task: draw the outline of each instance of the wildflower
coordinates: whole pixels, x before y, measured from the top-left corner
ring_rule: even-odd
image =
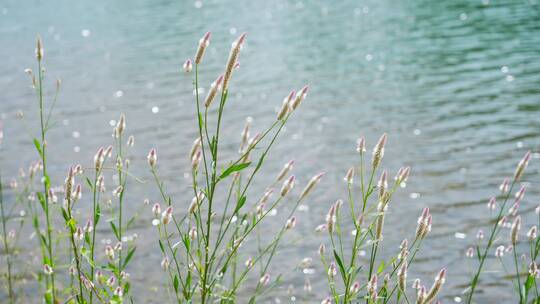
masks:
[[[516,191],[515,198],[515,203],[519,203],[523,198],[525,194],[526,187],[524,186],[523,185],[517,193]]]
[[[344,182],[345,180],[350,186],[353,183],[354,179],[354,167],[350,167],[347,172],[344,178]]]
[[[496,199],[495,197],[491,197],[487,204],[487,208],[490,210],[495,210],[496,206]]]
[[[532,241],[536,240],[537,236],[537,226],[532,226],[528,232],[527,231],[527,236],[530,241]]]
[[[72,199],[75,201],[80,200],[82,196],[82,188],[80,184],[78,184],[75,189],[75,190],[72,194]]]
[[[337,212],[336,208],[336,204],[333,204],[330,208],[326,216],[326,228],[327,228],[329,232],[333,232],[333,229],[335,225],[336,221],[336,212]]]
[[[539,274],[539,270],[537,265],[533,260],[529,265],[529,272],[530,276],[537,278]]]
[[[120,116],[120,117],[115,128],[116,132],[116,138],[119,138],[123,133],[126,127],[126,122],[125,115],[122,113]]]
[[[44,55],[43,44],[41,39],[38,35],[36,43],[36,47],[35,51],[36,57],[38,60],[39,61],[41,61]]]
[[[484,238],[484,234],[482,230],[480,230],[478,231],[476,236],[478,240],[482,240]]]
[[[377,240],[380,240],[382,237],[382,231],[384,223],[385,213],[386,208],[387,204],[381,201],[382,202],[379,202],[377,207],[377,211],[379,214],[377,217],[376,222],[375,235]]]
[[[265,274],[260,278],[259,283],[260,285],[265,286],[269,283],[270,279],[270,278],[269,274]]]
[[[94,286],[93,282],[92,282],[85,277],[81,274],[80,279],[85,287],[85,288],[89,290],[94,288]]]
[[[163,270],[166,271],[168,268],[170,264],[170,261],[168,257],[166,256],[164,256],[162,260],[160,265]]]
[[[102,193],[104,193],[106,190],[104,182],[104,178],[101,174],[96,181],[96,186],[98,190]]]
[[[517,181],[520,179],[530,160],[531,156],[531,152],[529,151],[528,151],[518,164],[518,165],[514,174],[514,180]]]
[[[82,175],[83,173],[82,165],[78,164],[74,167],[74,174],[77,175]]]
[[[431,229],[431,216],[429,213],[429,208],[425,207],[423,210],[422,214],[419,218],[418,221],[418,225],[416,231],[416,238],[421,239],[423,239]]]
[[[365,139],[364,137],[360,137],[357,141],[357,146],[356,150],[358,153],[362,153],[366,151],[365,144]]]
[[[505,178],[499,187],[499,189],[501,192],[501,194],[506,194],[508,192],[509,188],[509,178]]]
[[[332,278],[336,276],[337,274],[337,270],[336,266],[334,262],[331,262],[328,269],[328,276],[330,276]]]
[[[325,224],[321,224],[319,225],[315,228],[315,232],[322,232],[326,230],[327,229],[327,225]]]
[[[117,251],[121,251],[123,246],[122,243],[123,242],[117,242],[115,246],[114,245],[114,250]]]
[[[197,171],[199,165],[201,160],[202,152],[200,150],[196,152],[191,161],[192,170],[195,171]]]
[[[326,249],[324,244],[320,244],[318,251],[318,252],[320,256],[324,256]]]
[[[306,98],[309,87],[310,86],[305,85],[297,94],[294,100],[291,100],[290,107],[293,111],[294,110],[300,105],[302,101]]]
[[[471,258],[474,256],[474,249],[473,247],[469,247],[466,252],[466,257]]]
[[[191,240],[195,240],[197,237],[197,231],[196,227],[192,227],[189,231],[189,236]]]
[[[246,120],[244,127],[241,133],[241,144],[239,149],[239,153],[242,153],[246,147],[248,143],[249,135],[250,134],[249,131],[251,125],[252,119],[251,117],[247,117]]]
[[[417,291],[417,299],[416,303],[419,304],[423,304],[425,302],[427,295],[426,289],[425,286],[420,286]]]
[[[85,226],[84,227],[84,231],[88,233],[92,232],[93,231],[93,227],[92,220],[90,219],[88,219]]]
[[[324,175],[326,173],[322,172],[312,177],[302,192],[299,199],[301,200],[305,198],[320,181]]]
[[[171,221],[173,212],[173,208],[174,207],[170,206],[162,213],[162,222],[165,226],[166,225]]]
[[[398,259],[401,260],[406,260],[408,256],[409,252],[408,249],[408,241],[409,240],[405,239],[401,242],[400,247],[400,252],[398,256]]]
[[[115,285],[116,281],[116,280],[115,276],[110,276],[108,280],[106,281],[106,285],[110,287],[113,287]]]
[[[414,280],[413,283],[411,287],[414,289],[419,289],[421,287],[421,283],[420,278],[419,280],[418,278]]]
[[[321,301],[321,304],[332,304],[332,300],[331,297],[327,297]]]
[[[152,169],[153,168],[156,166],[157,162],[157,154],[156,149],[152,148],[149,153],[147,157],[148,163]]]
[[[312,286],[309,280],[310,279],[306,279],[303,289],[304,289],[304,291],[308,292],[308,293],[312,291]]]
[[[114,249],[109,245],[107,245],[105,249],[105,254],[109,260],[113,260],[115,256]]]
[[[292,216],[294,217],[289,218],[286,223],[285,228],[286,229],[294,229],[296,225],[296,217]]]
[[[134,143],[135,139],[133,135],[131,135],[128,137],[127,144],[126,142],[127,146],[132,147],[134,146]]]
[[[435,278],[434,284],[432,286],[430,290],[427,294],[423,302],[424,303],[431,303],[436,297],[445,281],[446,273],[446,268],[442,268]]]
[[[191,72],[193,67],[191,59],[188,58],[184,63],[183,65],[183,69],[185,73],[189,73]]]
[[[123,290],[121,286],[117,286],[114,291],[114,295],[120,297],[124,296],[123,295]]]
[[[374,148],[373,151],[372,161],[372,165],[373,169],[376,169],[379,165],[384,155],[385,146],[387,141],[387,135],[385,132],[380,138]]]
[[[58,198],[55,194],[54,190],[51,187],[48,192],[48,197],[49,201],[53,203],[57,203],[58,202]]]
[[[244,42],[246,37],[246,33],[243,33],[232,45],[232,47],[229,56],[224,75],[223,82],[223,91],[227,91],[229,82],[238,59],[239,54]]]
[[[120,197],[121,196],[123,191],[123,187],[121,185],[117,187],[112,191],[112,195],[116,197]]]
[[[384,202],[385,201],[386,191],[388,186],[387,179],[387,172],[388,171],[384,170],[378,182],[377,186],[379,189],[379,200],[380,202]]]
[[[397,275],[398,281],[398,285],[402,292],[404,292],[406,288],[407,273],[408,269],[407,263],[408,262],[404,261],[398,271]]]
[[[206,48],[209,46],[211,33],[209,32],[208,32],[200,39],[198,49],[195,56],[195,64],[200,64],[204,55]]]
[[[292,170],[294,164],[294,160],[291,160],[285,164],[283,168],[278,175],[276,179],[276,181],[280,181],[288,174],[290,170]]]
[[[505,247],[501,245],[502,246],[498,246],[495,251],[495,256],[499,258],[504,256],[504,251]]]
[[[360,283],[357,281],[356,281],[351,285],[350,289],[350,293],[353,294],[353,295],[358,293],[360,289]]]
[[[204,105],[208,108],[211,104],[217,94],[217,90],[218,91],[223,80],[223,75],[220,75],[211,85],[208,93],[205,99]]]
[[[300,263],[300,267],[302,268],[306,268],[310,267],[313,261],[311,257],[306,257],[305,259],[304,257]]]
[[[518,237],[519,231],[521,227],[521,217],[519,216],[517,216],[512,224],[511,231],[511,242],[513,246],[515,246],[518,240]]]
[[[250,268],[252,267],[254,263],[252,258],[251,257],[247,259],[244,264],[245,264],[246,268]]]
[[[54,271],[50,265],[46,264],[43,265],[43,270],[44,274],[48,275],[52,275],[54,272]]]
[[[284,182],[280,192],[280,194],[282,197],[286,196],[293,187],[294,187],[295,177],[296,176],[292,175]]]
[[[113,157],[112,156],[112,149],[113,149],[112,145],[109,145],[105,150],[103,155],[109,158]]]
[[[290,112],[291,110],[291,105],[290,107],[293,97],[295,96],[295,92],[293,89],[287,97],[285,97],[282,103],[281,109],[279,110],[277,119],[280,120],[284,119]]]
[[[367,285],[368,294],[370,295],[373,300],[375,300],[377,295],[377,282],[378,280],[377,275],[373,275]]]
[[[71,265],[68,269],[69,274],[72,276],[74,276],[77,272],[77,270],[75,266],[73,265]]]

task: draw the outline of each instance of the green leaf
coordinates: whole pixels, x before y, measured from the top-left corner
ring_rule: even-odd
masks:
[[[377,269],[377,273],[381,273],[385,268],[385,265],[384,261],[380,261],[382,262],[380,263]]]
[[[118,231],[116,225],[115,226],[114,222],[111,221],[110,224],[113,231],[117,239],[120,239]]]
[[[242,196],[238,201],[236,206],[235,209],[234,214],[236,214],[242,207],[245,204],[246,200],[246,196]]]
[[[46,207],[49,207],[47,206],[46,205],[45,197],[42,192],[37,192],[38,199],[43,210],[46,210]]]
[[[91,190],[92,189],[93,191],[94,187],[92,183],[88,177],[85,178],[85,179],[87,183]]]
[[[41,145],[38,139],[34,137],[33,142],[40,156],[42,156],[42,152]]]
[[[173,281],[173,285],[176,293],[178,293],[178,284],[179,286],[178,276],[175,274]]]
[[[94,228],[95,230],[99,221],[101,212],[100,208],[100,204],[98,203],[97,202],[96,209],[94,217]]]
[[[233,165],[232,165],[225,170],[221,175],[219,178],[219,179],[223,179],[235,172],[241,171],[242,170],[248,167],[251,163],[252,162],[246,162],[248,163],[244,163]]]
[[[124,261],[122,269],[123,268],[125,268],[128,264],[128,263],[131,259],[133,256],[136,249],[136,247],[134,247],[129,250],[127,255]]]
[[[333,250],[334,256],[339,267],[341,274],[343,278],[344,280],[345,278],[345,270],[341,259],[335,250]]]

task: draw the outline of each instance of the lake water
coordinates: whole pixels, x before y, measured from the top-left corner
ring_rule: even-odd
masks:
[[[356,163],[355,140],[364,134],[370,147],[384,131],[390,134],[384,166],[394,173],[402,165],[411,165],[413,173],[406,188],[400,190],[391,204],[386,222],[383,256],[396,253],[400,239],[412,236],[421,207],[430,206],[434,219],[434,228],[408,278],[420,278],[429,285],[439,268],[446,266],[449,272],[442,299],[445,303],[458,302],[469,276],[464,254],[480,228],[486,230],[488,214],[485,204],[505,176],[511,175],[518,160],[530,148],[535,154],[525,179],[531,183],[523,204],[528,229],[532,222],[531,210],[539,203],[540,113],[540,5],[536,0],[410,1],[142,1],[27,1],[5,0],[0,5],[0,113],[5,129],[5,144],[0,157],[5,179],[15,176],[19,167],[26,167],[37,156],[30,141],[36,134],[36,101],[24,70],[27,66],[36,70],[33,54],[36,34],[43,36],[48,77],[46,83],[52,92],[55,77],[62,78],[62,90],[54,119],[59,125],[49,133],[50,169],[59,185],[70,163],[90,164],[97,147],[111,143],[111,125],[123,111],[127,116],[128,134],[134,134],[137,142],[132,152],[134,174],[148,180],[145,155],[151,147],[158,147],[161,173],[179,210],[191,200],[190,180],[183,177],[189,166],[186,155],[196,134],[191,80],[180,71],[183,61],[194,54],[199,37],[207,30],[214,34],[200,74],[204,89],[223,68],[231,42],[242,32],[250,33],[233,80],[224,126],[226,156],[234,154],[246,116],[252,116],[254,130],[262,130],[271,124],[283,97],[291,90],[310,83],[310,95],[288,125],[264,168],[273,173],[255,180],[254,197],[266,187],[283,164],[291,158],[296,160],[295,173],[302,184],[318,171],[328,172],[307,205],[309,210],[299,211],[297,229],[288,237],[272,268],[272,274],[285,273],[283,286],[268,297],[268,301],[289,302],[286,290],[292,283],[297,302],[317,302],[328,293],[320,263],[315,263],[313,275],[294,268],[305,256],[316,258],[317,247],[324,238],[313,233],[335,199],[347,197],[342,179],[348,167]],[[157,302],[167,296],[158,290],[164,281],[159,265],[160,256],[147,209],[133,231],[139,233],[139,248],[130,269],[137,303]],[[479,303],[514,302],[511,285],[498,263],[490,259],[477,299]],[[140,207],[144,198],[160,199],[154,185],[131,183],[127,203],[131,212]],[[276,230],[284,221],[281,211],[264,226]],[[307,277],[314,289],[307,295],[302,289]],[[15,119],[18,112],[24,113],[25,120]],[[32,295],[30,282],[26,289]]]

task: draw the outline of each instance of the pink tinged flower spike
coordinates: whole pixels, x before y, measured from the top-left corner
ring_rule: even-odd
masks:
[[[37,61],[41,61],[44,55],[44,53],[43,44],[40,36],[38,36],[36,42],[36,48],[35,50],[36,58],[39,60]]]
[[[355,172],[354,171],[354,167],[350,167],[347,171],[346,176],[345,174],[344,180],[347,184],[352,185],[354,181],[354,176]]]
[[[332,300],[331,297],[327,296],[329,297],[327,297],[321,301],[321,304],[332,304]]]
[[[496,199],[497,198],[494,197],[490,198],[490,199],[487,204],[487,208],[490,210],[495,210],[496,206]]]
[[[205,99],[204,105],[208,108],[211,104],[212,102],[215,98],[223,80],[224,75],[221,75],[211,84],[210,89]]]
[[[528,232],[527,231],[527,236],[529,240],[531,242],[536,240],[537,236],[537,226],[532,226]]]
[[[58,198],[55,193],[53,189],[51,187],[48,192],[48,197],[50,202],[55,203],[59,202],[58,201]]]
[[[43,267],[43,271],[45,275],[52,275],[54,272],[53,268],[49,265],[48,264],[44,264]]]
[[[418,223],[416,231],[416,238],[419,239],[423,239],[426,235],[428,231],[429,222],[430,216],[428,207],[425,207],[421,215],[418,220]]]
[[[435,278],[434,283],[424,299],[423,303],[431,303],[437,296],[441,289],[443,284],[445,283],[446,273],[446,268],[442,268]]]
[[[374,148],[372,154],[372,168],[375,169],[380,165],[380,163],[384,156],[385,147],[387,140],[387,135],[385,132],[380,138]]]
[[[417,279],[414,280],[412,286],[410,286],[414,289],[419,289],[421,286],[421,280],[417,278]]]
[[[246,267],[247,268],[251,268],[254,264],[254,262],[252,258],[251,257],[247,259],[244,264]]]
[[[406,289],[407,275],[408,268],[407,263],[406,261],[402,263],[402,264],[398,271],[397,275],[398,281],[398,286],[403,293]]]
[[[357,281],[356,281],[351,285],[350,289],[350,293],[354,295],[358,293],[360,289],[360,283]]]
[[[509,178],[505,178],[499,187],[499,189],[501,192],[501,194],[506,194],[508,192],[509,188]]]
[[[239,54],[245,40],[247,34],[243,33],[232,45],[232,47],[229,56],[224,75],[223,84],[223,90],[225,93],[228,89],[229,82],[231,78],[233,70],[234,70],[238,60]]]
[[[201,152],[200,150],[196,152],[191,161],[192,170],[195,171],[197,171],[198,168],[202,158],[202,150]]]
[[[332,233],[334,229],[336,221],[336,204],[333,204],[330,208],[326,216],[326,227],[330,233]]]
[[[320,244],[318,251],[318,252],[321,257],[324,256],[326,249],[325,245],[324,244]]]
[[[174,207],[170,206],[164,211],[163,210],[162,217],[162,222],[165,226],[166,225],[171,221],[173,213],[173,208]]]
[[[365,143],[365,139],[364,137],[360,137],[357,141],[357,145],[356,150],[357,152],[362,154],[363,153],[366,151]]]
[[[538,266],[533,260],[529,265],[529,274],[534,278],[538,278],[539,274],[539,271]]]
[[[164,256],[160,264],[161,268],[165,271],[169,268],[170,262],[169,258],[166,256]]]
[[[529,162],[531,158],[531,153],[529,150],[525,155],[520,161],[517,166],[516,169],[514,176],[514,180],[517,181],[520,179]]]
[[[514,247],[517,243],[519,235],[519,232],[521,228],[521,217],[519,216],[517,216],[512,224],[511,231],[511,242]]]
[[[417,299],[416,303],[418,304],[422,304],[425,303],[425,298],[426,300],[427,294],[426,287],[424,286],[420,286],[417,290]]]
[[[195,139],[192,145],[189,156],[191,160],[194,156],[200,149],[201,151],[202,142],[200,137],[196,138],[198,139]]]
[[[295,177],[296,176],[292,175],[284,182],[280,192],[281,197],[285,197],[290,191],[294,186],[295,181]]]
[[[519,202],[516,202],[509,208],[508,213],[513,216],[515,216],[516,215],[519,208]]]
[[[157,153],[155,148],[152,148],[148,154],[147,159],[149,164],[151,168],[155,168],[155,167],[157,163]]]
[[[106,281],[106,285],[110,287],[113,287],[114,286],[116,282],[116,278],[114,276],[110,276],[110,278]]]
[[[113,246],[107,245],[105,249],[105,253],[106,257],[110,260],[114,260],[115,255],[114,250],[112,247]]]
[[[478,231],[476,236],[478,240],[482,240],[484,238],[484,234],[483,230],[480,230]]]
[[[293,168],[294,164],[294,160],[290,160],[290,161],[286,163],[278,175],[276,179],[278,182],[282,180]]]
[[[93,231],[93,226],[92,219],[89,218],[87,221],[85,226],[84,227],[84,231],[88,233],[89,233]]]
[[[270,276],[269,274],[265,274],[260,278],[259,283],[260,285],[264,286],[268,285],[268,284],[270,280]]]
[[[302,101],[306,98],[309,87],[308,85],[305,85],[297,94],[294,100],[291,101],[290,107],[293,111],[294,110],[300,105]]]
[[[160,216],[161,212],[161,208],[159,203],[155,203],[152,208],[152,213],[153,213],[155,218],[158,218]]]
[[[378,182],[377,186],[379,189],[379,201],[381,202],[385,202],[386,191],[388,187],[387,178],[387,171],[383,169],[383,173],[382,173]]]
[[[334,262],[331,262],[328,268],[328,272],[327,272],[329,277],[334,278],[337,274],[337,270],[336,266]]]
[[[376,274],[374,274],[371,278],[367,285],[368,294],[369,294],[373,301],[374,300],[375,300],[377,296],[377,283],[378,279]]]
[[[500,258],[504,256],[504,248],[505,250],[504,246],[500,245],[502,246],[498,246],[495,251],[495,257],[496,257]]]
[[[133,135],[130,135],[128,138],[127,143],[126,143],[128,147],[133,147],[134,145],[134,143],[135,139]]]
[[[193,65],[191,59],[188,58],[184,63],[183,65],[183,69],[185,73],[190,73],[192,71],[193,67]]]
[[[515,198],[515,203],[519,203],[524,197],[526,189],[525,185],[524,187],[523,185],[517,193],[516,191]]]
[[[121,298],[122,296],[123,298],[123,290],[121,286],[117,286],[115,289],[113,294],[116,296]]]
[[[472,258],[474,255],[474,249],[473,247],[469,247],[466,252],[466,257],[468,258]]]
[[[282,105],[278,113],[278,115],[277,119],[279,120],[283,120],[291,111],[291,102],[293,99],[296,93],[293,89],[287,97],[285,97],[282,103]]]
[[[325,174],[325,172],[321,172],[316,175],[312,177],[306,186],[303,190],[301,194],[299,199],[302,200],[307,196],[320,181]]]
[[[209,46],[211,33],[209,32],[207,32],[199,41],[199,43],[197,51],[195,57],[195,64],[200,64],[207,48]]]
[[[196,227],[192,227],[189,231],[189,236],[192,241],[196,239],[197,237],[197,229]]]
[[[252,119],[251,117],[247,117],[246,120],[244,127],[241,133],[241,142],[239,150],[239,153],[243,153],[245,149],[247,146],[250,135],[250,129],[252,121]]]
[[[73,201],[77,201],[81,199],[82,197],[82,186],[79,184],[78,183],[73,193],[72,194],[72,199]]]
[[[294,229],[296,225],[296,217],[292,216],[294,217],[289,218],[286,223],[285,228],[285,229],[289,230],[290,229]]]
[[[395,178],[397,184],[403,186],[404,183],[406,183],[410,174],[410,167],[402,167],[398,172]]]
[[[115,130],[116,128],[117,137],[115,138],[119,138],[122,135],[125,130],[126,126],[126,123],[125,114],[122,113],[118,121]]]

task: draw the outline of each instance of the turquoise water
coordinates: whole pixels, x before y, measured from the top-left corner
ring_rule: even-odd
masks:
[[[276,259],[274,274],[285,272],[283,287],[267,297],[290,301],[286,291],[292,283],[297,302],[313,302],[327,294],[320,265],[316,262],[313,274],[291,269],[307,256],[316,257],[316,249],[323,238],[314,234],[312,229],[320,223],[333,200],[347,195],[342,179],[347,168],[356,162],[354,147],[357,136],[365,135],[371,147],[383,131],[390,134],[385,166],[393,173],[403,164],[413,168],[409,185],[398,193],[386,221],[384,255],[396,253],[399,240],[414,233],[416,218],[424,205],[432,208],[434,229],[409,277],[420,277],[427,285],[441,266],[449,267],[449,276],[444,289],[444,302],[458,302],[468,277],[464,251],[475,239],[476,231],[489,223],[485,204],[505,176],[511,174],[519,158],[530,148],[535,152],[526,180],[531,183],[521,211],[533,209],[539,203],[540,99],[540,5],[534,1],[282,1],[26,1],[4,0],[0,5],[0,113],[5,129],[5,144],[0,159],[5,172],[13,174],[36,158],[31,142],[36,123],[36,102],[23,69],[35,66],[33,54],[36,34],[43,36],[49,87],[54,88],[54,77],[62,78],[62,90],[57,109],[58,126],[50,132],[51,169],[58,182],[71,162],[90,163],[97,146],[110,144],[111,122],[122,112],[127,114],[128,133],[137,137],[132,156],[135,174],[148,179],[144,158],[151,146],[158,148],[166,183],[179,204],[188,204],[190,193],[186,155],[196,134],[191,80],[181,72],[182,62],[195,53],[197,41],[205,31],[213,31],[212,42],[201,71],[204,88],[222,71],[230,44],[241,32],[248,32],[248,40],[240,59],[241,67],[234,77],[224,133],[230,135],[224,155],[233,156],[245,118],[251,115],[256,131],[270,125],[285,94],[307,83],[311,86],[309,96],[280,139],[265,169],[275,172],[292,157],[296,159],[296,174],[301,183],[320,170],[328,173],[308,205],[309,210],[298,213],[299,224]],[[137,256],[132,265],[133,290],[142,302],[156,302],[166,294],[154,290],[164,281],[159,266],[160,257],[147,212],[133,230],[139,234]],[[490,261],[487,275],[479,291],[478,302],[512,301],[510,283],[496,262]],[[151,184],[134,185],[127,200],[136,210],[144,198],[159,199]],[[258,178],[253,196],[271,182],[273,176]],[[301,289],[307,277],[314,289],[308,295]],[[281,227],[283,219],[268,222],[268,228]],[[19,111],[25,114],[23,122],[15,118]],[[32,296],[31,282],[25,290]]]

